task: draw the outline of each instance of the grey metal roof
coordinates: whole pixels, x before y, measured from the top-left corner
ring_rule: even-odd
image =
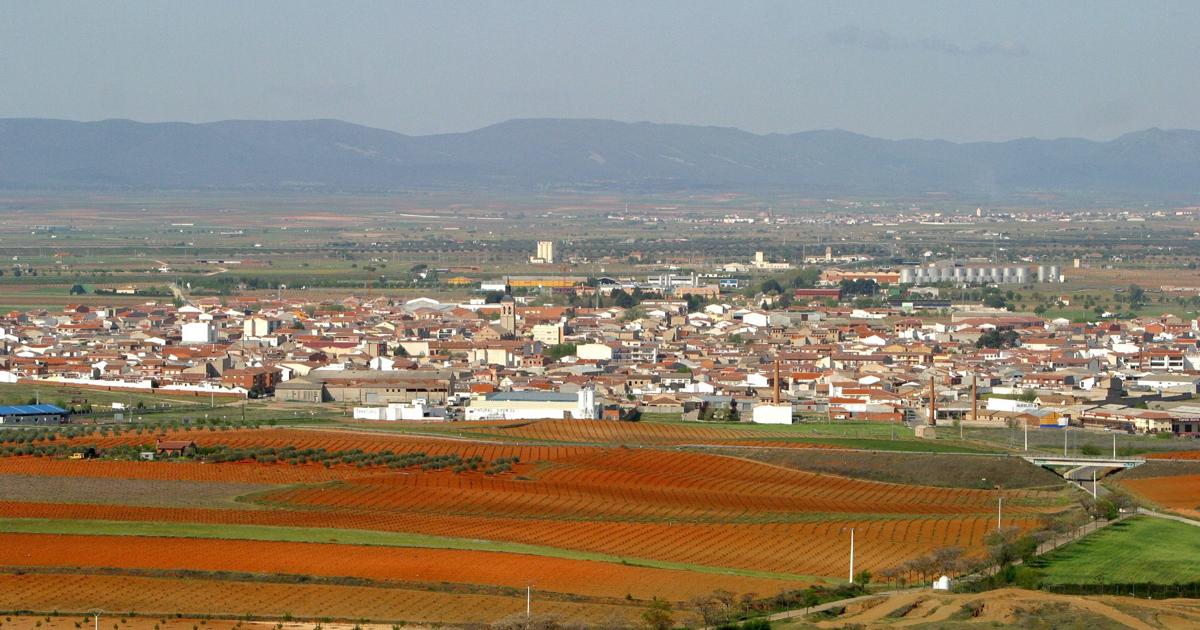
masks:
[[[62,414],[67,413],[66,410],[51,404],[37,404],[35,405],[22,405],[0,406],[0,416],[33,415]]]
[[[577,394],[571,393],[566,393],[550,391],[512,391],[508,392],[497,392],[487,395],[488,401],[510,401],[515,402],[519,401],[530,402],[574,402],[578,400]]]

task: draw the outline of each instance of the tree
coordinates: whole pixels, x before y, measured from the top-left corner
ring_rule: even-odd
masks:
[[[877,282],[873,279],[861,279],[849,280],[845,279],[840,282],[840,287],[844,295],[854,295],[873,296],[878,292],[879,286]]]
[[[543,353],[545,357],[553,361],[558,361],[564,357],[574,355],[577,349],[576,344],[557,344],[546,347]]]
[[[76,295],[82,295],[86,294],[86,290],[83,285],[79,284],[75,284],[69,289],[69,294],[73,296]]]
[[[614,305],[621,308],[630,308],[636,305],[636,301],[633,296],[620,289],[616,289],[612,292],[611,296]]]
[[[760,292],[764,294],[783,294],[784,289],[777,279],[772,278],[761,283],[760,288]]]
[[[642,613],[641,617],[644,624],[652,630],[668,630],[674,626],[671,604],[668,601],[661,599],[656,596],[651,601],[647,609]]]
[[[815,286],[820,277],[820,270],[815,267],[807,267],[798,271],[796,275],[792,277],[789,284],[794,288],[810,288]]]
[[[1135,309],[1146,304],[1146,295],[1144,289],[1135,284],[1130,284],[1128,291],[1128,300],[1131,308]]]
[[[1008,348],[1016,346],[1019,341],[1019,334],[1013,330],[1009,330],[1001,331],[994,329],[986,332],[979,336],[975,344],[977,348]]]
[[[1006,309],[1008,305],[1004,296],[998,293],[994,293],[985,297],[983,301],[984,305],[990,308],[1002,309]]]

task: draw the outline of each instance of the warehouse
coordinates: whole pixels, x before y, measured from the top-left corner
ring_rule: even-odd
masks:
[[[595,419],[599,417],[599,407],[596,403],[594,390],[586,388],[574,393],[543,391],[522,391],[496,392],[482,395],[472,400],[466,411],[466,420],[523,420],[546,419]]]
[[[62,424],[67,422],[68,412],[56,405],[44,404],[29,405],[0,406],[0,425],[33,425]]]

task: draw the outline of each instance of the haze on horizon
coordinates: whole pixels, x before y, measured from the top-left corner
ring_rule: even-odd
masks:
[[[1190,2],[793,2],[364,2],[330,3],[260,2],[0,2],[0,117],[182,121],[333,118],[414,135],[464,131],[515,118],[592,118],[728,126],[761,133],[837,128],[885,138],[936,138],[960,141],[1073,136],[1104,140],[1144,127],[1200,128],[1200,86],[1192,75],[1200,63],[1200,3]]]

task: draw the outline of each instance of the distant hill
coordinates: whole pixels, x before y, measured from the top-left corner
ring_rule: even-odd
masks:
[[[1040,192],[1200,198],[1200,131],[1149,129],[1104,142],[1070,139],[964,143],[918,140],[889,141],[836,130],[760,135],[729,128],[587,120],[530,119],[510,121],[464,133],[412,136],[330,120],[288,121],[227,121],[212,123],[141,123],[123,120],[84,122],[38,119],[0,119],[0,187],[12,189],[155,189],[393,191],[421,189],[538,191],[553,190],[650,192],[728,190],[826,195],[904,195],[942,192],[974,197]]]

